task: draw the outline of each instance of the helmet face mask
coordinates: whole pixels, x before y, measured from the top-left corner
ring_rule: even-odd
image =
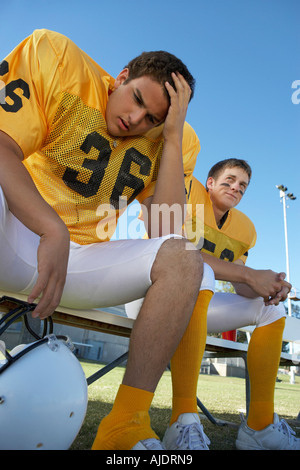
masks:
[[[0,450],[67,450],[71,445],[80,430],[85,417],[88,399],[86,378],[79,362],[70,349],[70,341],[65,337],[61,337],[50,334],[28,345],[19,345],[9,353],[6,349],[2,340],[0,349],[6,360],[0,360]],[[9,316],[5,315],[0,322],[0,326],[4,317],[6,322],[5,328],[0,328],[0,341],[2,332],[12,323],[7,321]]]

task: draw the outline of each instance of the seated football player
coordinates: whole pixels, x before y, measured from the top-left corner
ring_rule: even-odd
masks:
[[[215,165],[209,172],[206,188],[193,176],[187,189],[188,195],[187,215],[185,223],[186,236],[201,251],[204,261],[213,268],[216,279],[232,282],[238,294],[222,293],[215,293],[208,307],[207,324],[207,333],[214,333],[237,329],[243,326],[257,325],[249,343],[248,366],[251,383],[251,399],[248,419],[240,428],[237,443],[238,449],[263,448],[291,448],[299,446],[299,441],[289,437],[285,432],[285,425],[274,412],[274,391],[282,344],[282,334],[285,322],[285,309],[281,302],[285,300],[291,286],[284,279],[285,273],[276,273],[270,270],[255,270],[245,266],[248,250],[255,245],[256,237],[255,227],[247,216],[235,208],[243,196],[251,179],[251,169],[245,161],[236,159],[228,159]],[[165,435],[163,442],[167,448],[180,449],[178,438],[183,434],[193,436],[198,435],[206,449],[209,441],[204,432],[197,415],[185,412],[175,421],[171,418],[170,426]],[[141,300],[126,305],[127,316],[134,318],[138,316]]]
[[[188,105],[194,91],[194,79],[183,62],[165,51],[147,52],[130,61],[115,79],[64,35],[46,30],[36,30],[10,53],[0,64],[1,91],[0,114],[0,288],[5,291],[28,294],[28,302],[38,302],[32,315],[43,319],[52,314],[58,305],[79,309],[117,305],[145,296],[145,301],[132,331],[128,363],[112,411],[101,423],[93,446],[94,450],[164,449],[152,427],[148,412],[158,381],[172,357],[179,370],[189,351],[186,346],[193,342],[195,361],[190,369],[193,384],[197,378],[205,345],[207,305],[212,294],[211,289],[199,293],[203,269],[202,255],[181,234],[184,212],[179,228],[174,225],[165,234],[158,223],[150,227],[154,237],[149,240],[110,241],[120,214],[135,197],[148,208],[150,225],[152,206],[158,204],[176,204],[183,208],[186,202],[185,179],[191,176],[200,147],[197,135],[185,121]],[[183,403],[175,389],[174,406],[179,413],[188,409],[189,403]],[[189,263],[183,269],[184,259]]]
[[[282,335],[285,323],[286,312],[283,303],[291,287],[284,279],[285,273],[274,273],[268,270],[255,270],[245,266],[249,249],[255,245],[256,233],[254,225],[246,215],[235,208],[241,200],[250,182],[252,168],[243,160],[231,158],[219,162],[210,169],[205,188],[196,178],[192,179],[189,201],[192,212],[188,215],[185,226],[188,238],[190,233],[201,252],[204,260],[213,268],[216,279],[231,282],[235,289],[236,294],[216,292],[209,306],[207,324],[208,333],[225,332],[249,325],[255,325],[249,344],[247,360],[250,379],[250,405],[247,420],[244,419],[238,433],[236,443],[237,449],[289,449],[300,449],[300,440],[287,431],[286,424],[274,411],[274,392],[282,345]],[[258,285],[267,285],[274,277],[282,280],[281,288],[272,292],[273,298],[258,296]],[[194,227],[198,224],[200,232]]]

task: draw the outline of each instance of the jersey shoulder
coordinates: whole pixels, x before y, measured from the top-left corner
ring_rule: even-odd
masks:
[[[200,143],[199,138],[197,134],[193,128],[189,123],[185,121],[183,131],[183,147],[186,148],[197,146],[200,151]]]
[[[209,196],[206,189],[200,181],[193,175],[191,179],[191,183],[189,197],[188,202],[193,205],[198,204],[206,204],[209,200]]]
[[[230,222],[229,226],[231,231],[237,236],[241,239],[245,241],[249,244],[249,248],[253,247],[256,241],[257,236],[255,226],[251,220],[246,214],[239,210],[233,207],[230,212]]]
[[[230,209],[232,220],[235,223],[241,223],[246,226],[252,231],[255,231],[255,227],[254,224],[250,218],[243,212],[236,208]]]

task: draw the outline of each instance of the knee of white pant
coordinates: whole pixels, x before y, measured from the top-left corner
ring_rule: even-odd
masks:
[[[199,291],[207,290],[215,292],[215,279],[214,272],[208,264],[204,263],[203,266],[203,277]],[[142,298],[125,304],[125,310],[127,317],[132,319],[136,319],[138,315],[142,305],[144,298]]]
[[[209,290],[213,292],[214,294],[215,290],[215,279],[214,272],[210,266],[206,263],[204,263],[203,266],[203,276],[200,288],[199,291],[205,290]]]
[[[262,298],[261,301],[263,305],[261,309],[260,313],[257,319],[256,320],[256,326],[259,327],[265,326],[269,324],[273,323],[283,317],[286,317],[286,311],[284,306],[282,302],[277,305],[267,305],[269,306],[264,305],[264,302]]]
[[[142,298],[125,304],[125,310],[127,317],[135,320],[137,317],[140,311],[144,298]]]

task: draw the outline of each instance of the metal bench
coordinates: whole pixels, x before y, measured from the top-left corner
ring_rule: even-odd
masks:
[[[126,337],[130,337],[134,321],[124,316],[118,315],[102,309],[76,310],[63,307],[59,307],[54,313],[51,318],[54,323],[115,335]],[[205,353],[204,357],[209,358],[219,358],[240,357],[244,360],[245,368],[246,408],[248,413],[250,397],[250,388],[249,377],[247,367],[247,356],[248,344],[207,336]],[[0,312],[7,312],[19,305],[20,307],[30,311],[30,305],[27,303],[25,295],[0,291]],[[291,342],[300,345],[300,320],[293,317],[287,317],[286,325],[284,330],[283,341]],[[105,366],[91,376],[87,378],[88,385],[102,377],[111,370],[127,360],[128,352],[127,352]],[[280,365],[289,366],[294,366],[300,362],[300,358],[299,354],[281,353]],[[223,422],[214,418],[201,401],[197,398],[198,405],[201,410],[213,424],[223,425]],[[242,329],[250,334],[255,328],[250,326]]]

